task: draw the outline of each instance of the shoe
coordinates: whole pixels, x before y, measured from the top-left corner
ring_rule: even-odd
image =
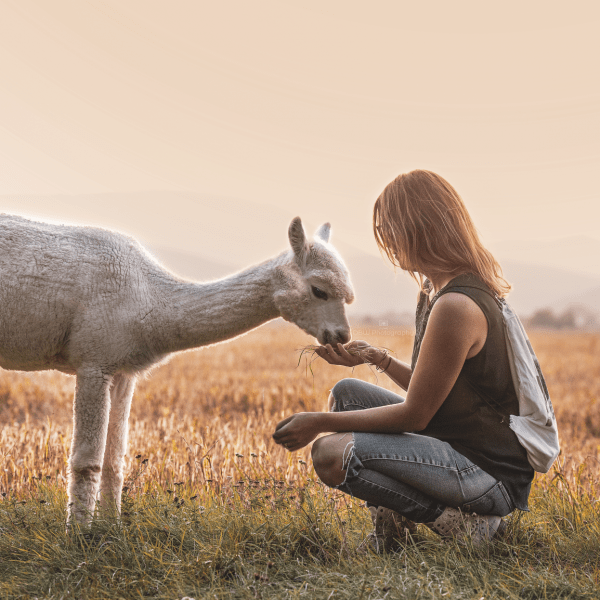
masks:
[[[435,521],[424,524],[441,537],[451,537],[455,539],[463,541],[470,536],[473,545],[478,546],[490,542],[495,539],[501,538],[506,529],[506,524],[500,516],[471,514],[461,512],[459,509],[447,507],[443,512]]]
[[[416,524],[410,521],[395,511],[384,507],[378,507],[370,506],[369,508],[374,528],[356,550],[363,552],[370,550],[379,554],[396,550],[400,548],[409,538],[409,534],[413,535],[416,531]]]

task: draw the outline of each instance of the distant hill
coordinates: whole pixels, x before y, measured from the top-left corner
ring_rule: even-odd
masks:
[[[290,206],[283,202],[279,207],[210,194],[176,191],[146,191],[140,192],[42,196],[0,196],[0,212],[13,212],[35,219],[84,224],[92,224],[117,230],[136,238],[146,247],[180,252],[180,259],[185,262],[183,255],[189,253],[215,263],[232,265],[237,269],[266,259],[289,246],[287,232],[291,220],[298,215],[302,218],[309,235],[328,218],[332,222],[334,243],[339,244],[343,236],[334,215],[325,215],[323,221],[307,224],[307,215],[303,213],[302,206]],[[344,252],[354,247],[350,244],[345,244]]]
[[[595,308],[600,314],[600,286],[590,288],[586,288],[583,292],[567,294],[556,304],[557,308],[565,308],[571,305],[580,305]]]
[[[414,314],[418,290],[418,286],[410,277],[400,271],[394,273],[391,265],[379,257],[373,256],[366,254],[344,257],[350,273],[356,296],[354,303],[348,309],[349,314],[360,315],[378,315],[391,312],[401,313],[408,311]]]
[[[600,277],[588,277],[578,273],[559,268],[533,265],[521,262],[507,260],[502,263],[506,279],[514,286],[509,296],[509,302],[520,315],[528,315],[543,307],[552,307],[556,310],[563,310],[574,302],[600,313]],[[357,300],[349,309],[350,314],[376,315],[392,311],[400,313],[407,312],[414,313],[418,289],[416,283],[399,269],[395,275],[390,265],[380,258],[365,254],[345,257],[355,287]]]
[[[224,261],[221,262],[198,256],[193,254],[162,247],[154,247],[148,249],[153,256],[164,266],[178,276],[196,281],[208,281],[223,278],[237,271],[238,267]]]
[[[0,196],[0,210],[29,213],[61,221],[59,215],[69,215],[68,221],[85,223],[90,221],[129,233],[151,249],[159,261],[181,276],[196,280],[209,280],[219,278],[266,259],[288,246],[287,231],[291,218],[302,213],[302,207],[276,207],[191,192],[138,192],[129,193],[90,194],[79,196]],[[515,287],[509,298],[514,308],[524,317],[546,306],[558,312],[575,303],[587,311],[600,313],[600,240],[583,236],[546,241],[524,240],[495,242],[489,246],[503,266],[507,278]],[[348,265],[356,292],[356,301],[348,310],[350,315],[387,315],[414,312],[417,290],[416,284],[402,272],[395,273],[384,259],[356,246],[349,232],[336,227],[336,215],[331,215],[333,230],[332,241]],[[307,227],[309,235],[320,222]]]
[[[529,265],[555,268],[580,274],[585,277],[600,279],[600,240],[586,236],[573,236],[550,240],[507,240],[489,244],[489,248],[502,263],[506,261],[525,263]]]
[[[509,298],[510,302],[521,314],[530,315],[535,311],[546,307],[550,308],[557,314],[571,308],[579,315],[598,315],[600,322],[600,240],[586,236],[574,236],[551,240],[530,240],[506,241],[490,244],[490,248],[502,264],[507,279],[515,286]]]
[[[579,273],[559,268],[530,264],[508,260],[503,260],[502,264],[505,277],[514,286],[508,298],[510,303],[519,314],[527,315],[538,309],[545,307],[551,307],[556,310],[562,310],[570,303],[579,301],[593,309],[600,310],[600,298],[588,297],[586,291],[600,285],[600,277],[588,277]]]
[[[410,311],[414,313],[418,288],[415,282],[400,272],[396,273],[380,258],[365,253],[344,258],[350,272],[356,295],[355,301],[349,308],[349,314],[359,315],[377,315],[385,313]],[[160,263],[179,276],[193,280],[204,281],[225,277],[250,265],[243,261],[231,262],[219,261],[162,247],[154,247],[149,249]]]
[[[514,287],[508,300],[520,315],[530,315],[539,308],[550,307],[557,311],[563,310],[573,303],[584,306],[592,312],[600,311],[600,278],[589,278],[563,269],[531,265],[507,260],[503,262],[505,276]],[[344,260],[349,268],[356,295],[356,301],[348,307],[348,315],[361,316],[387,315],[388,320],[398,318],[404,313],[414,314],[418,289],[416,282],[400,271],[394,273],[392,267],[382,258],[359,252],[356,248],[349,248],[350,255],[345,255]],[[199,281],[222,278],[249,265],[241,260],[226,262],[161,247],[149,249],[161,263],[180,276]]]
[[[526,316],[542,308],[549,307],[561,312],[571,305],[576,304],[593,313],[600,313],[600,245],[600,241],[585,237],[559,239],[553,242],[525,241],[499,243],[491,246],[503,267],[506,278],[514,286],[508,300],[519,314]],[[288,212],[268,213],[257,206],[246,207],[243,215],[246,226],[239,230],[228,230],[221,226],[215,227],[214,222],[224,223],[221,216],[230,211],[240,212],[244,207],[233,200],[224,199],[215,206],[205,220],[195,225],[207,251],[200,255],[172,250],[165,247],[154,247],[155,255],[173,270],[186,277],[201,280],[222,277],[275,254],[287,245]],[[400,270],[396,274],[388,262],[381,257],[370,254],[347,242],[337,232],[334,225],[332,241],[343,257],[350,271],[356,294],[356,301],[347,309],[350,315],[372,315],[414,313],[418,289],[416,283]],[[274,245],[271,238],[273,229],[279,230],[280,245]],[[232,235],[237,239],[234,247],[223,243],[223,238]],[[579,257],[575,262],[571,257],[574,250]],[[240,254],[239,246],[248,248]]]

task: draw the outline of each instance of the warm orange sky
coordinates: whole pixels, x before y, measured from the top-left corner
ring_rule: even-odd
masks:
[[[599,2],[467,2],[245,1],[226,2],[130,0],[2,1],[0,8],[0,209],[92,222],[126,230],[151,243],[202,252],[178,234],[180,228],[202,217],[201,208],[187,201],[153,207],[151,216],[140,194],[121,206],[82,204],[77,194],[111,192],[186,191],[278,206],[314,225],[331,219],[338,235],[375,253],[369,221],[374,198],[395,175],[416,167],[432,169],[447,178],[461,193],[486,241],[583,235],[600,238],[600,34]],[[56,204],[13,197],[21,195],[73,194]],[[239,216],[231,215],[234,231]]]

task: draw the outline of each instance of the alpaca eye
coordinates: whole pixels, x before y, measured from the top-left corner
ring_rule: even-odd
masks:
[[[315,286],[312,286],[312,291],[315,296],[316,297],[323,300],[327,300],[329,298],[328,297],[327,293],[320,289]]]

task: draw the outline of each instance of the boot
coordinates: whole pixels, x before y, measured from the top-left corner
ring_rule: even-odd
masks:
[[[474,546],[478,546],[499,538],[503,535],[506,529],[506,524],[500,516],[470,514],[461,512],[459,509],[447,507],[443,512],[435,521],[424,524],[441,537],[450,537],[463,541],[469,536]]]
[[[393,551],[399,549],[409,538],[409,534],[413,535],[416,531],[416,524],[410,521],[395,511],[381,506],[379,507],[370,506],[369,509],[373,523],[374,529],[359,546],[357,550],[363,552],[369,549],[378,554]]]

